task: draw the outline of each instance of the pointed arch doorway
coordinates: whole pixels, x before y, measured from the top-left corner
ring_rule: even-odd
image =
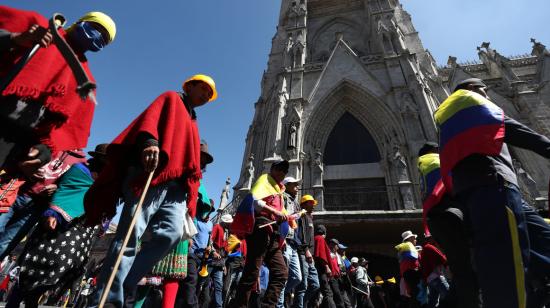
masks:
[[[324,150],[324,161],[325,169],[323,175],[325,210],[330,211],[357,210],[389,210],[388,199],[385,177],[380,164],[381,156],[375,141],[365,126],[349,112],[345,112],[335,124],[327,140]]]

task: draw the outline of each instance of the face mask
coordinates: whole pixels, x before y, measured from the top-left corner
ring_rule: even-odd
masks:
[[[96,52],[102,50],[107,44],[103,38],[102,34],[89,23],[87,22],[81,22],[76,24],[68,34],[70,38],[72,44],[79,50],[83,52],[88,51]]]

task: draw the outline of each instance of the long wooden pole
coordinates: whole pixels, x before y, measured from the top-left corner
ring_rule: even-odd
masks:
[[[119,267],[123,255],[133,229],[137,221],[137,219],[141,213],[141,209],[147,192],[149,188],[151,181],[153,177],[154,171],[149,173],[148,178],[138,204],[135,210],[134,209],[133,217],[128,229],[120,250],[114,266],[111,273],[110,277],[102,294],[100,302],[98,307],[103,308],[106,301],[111,287]]]

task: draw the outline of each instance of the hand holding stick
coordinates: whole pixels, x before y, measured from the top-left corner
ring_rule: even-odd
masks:
[[[117,272],[123,255],[137,220],[141,213],[141,209],[152,179],[154,174],[154,170],[149,173],[145,186],[135,210],[134,209],[133,217],[128,229],[120,250],[118,256],[114,265],[109,279],[102,294],[100,302],[98,307],[103,308],[106,301],[111,287]]]
[[[289,216],[291,219],[289,220],[295,220],[299,218],[308,211],[304,210],[301,210],[300,212],[297,212]],[[277,221],[274,221],[269,223],[261,225],[258,228],[260,229],[277,223]]]

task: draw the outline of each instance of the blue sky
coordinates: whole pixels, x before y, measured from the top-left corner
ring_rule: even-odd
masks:
[[[197,73],[208,73],[216,80],[220,95],[218,100],[197,110],[201,137],[207,141],[215,160],[204,176],[210,196],[217,203],[226,178],[230,176],[234,185],[239,175],[246,134],[254,112],[253,106],[259,95],[262,72],[266,69],[268,56],[279,14],[280,0],[220,0],[110,1],[104,0],[84,1],[64,0],[48,1],[4,0],[2,4],[23,9],[35,10],[47,16],[55,12],[63,13],[71,23],[88,11],[99,10],[111,15],[117,23],[118,30],[115,42],[99,53],[89,55],[91,67],[98,84],[98,102],[89,145],[110,141],[159,94],[167,90],[179,90],[182,82],[190,75]],[[426,48],[430,50],[439,64],[445,64],[449,55],[457,56],[459,61],[477,60],[476,47],[484,41],[490,41],[492,47],[504,55],[528,54],[531,49],[530,38],[534,37],[550,47],[550,33],[546,30],[550,9],[550,0],[515,1],[507,0],[402,0],[403,5],[409,12]]]

